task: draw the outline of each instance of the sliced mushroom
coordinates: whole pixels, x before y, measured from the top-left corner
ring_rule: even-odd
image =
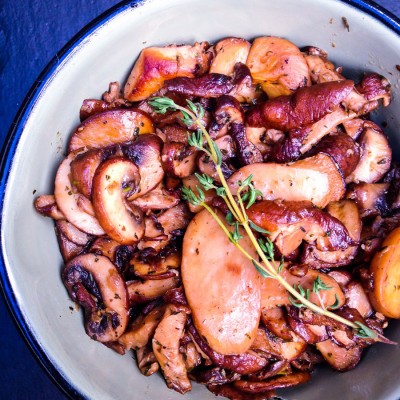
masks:
[[[151,348],[146,346],[137,350],[136,351],[136,357],[138,366],[142,374],[146,376],[150,376],[159,370],[159,365],[155,356]]]
[[[121,147],[124,155],[136,165],[139,171],[140,177],[139,185],[135,189],[133,193],[130,193],[128,200],[133,200],[140,196],[144,195],[156,187],[162,180],[164,176],[164,171],[161,162],[161,152],[163,144],[161,139],[157,135],[151,134],[142,134],[132,144]]]
[[[302,88],[298,90],[293,94],[272,99],[258,105],[249,112],[246,117],[247,126],[271,128],[285,131],[306,126],[316,122],[329,113],[335,110],[354,88],[354,81],[346,80],[344,81],[328,82]]]
[[[233,88],[228,94],[233,97],[237,100],[242,103],[250,103],[258,101],[263,95],[261,88],[254,83],[251,74],[250,69],[243,63],[237,62],[234,67],[233,84]]]
[[[369,121],[364,124],[364,130],[359,140],[360,148],[361,152],[360,157],[360,161],[355,169],[346,179],[347,183],[351,182],[360,183],[358,182],[374,183],[378,181],[389,171],[392,157],[392,152],[387,138],[379,127],[375,124]]]
[[[102,342],[111,342],[115,341],[122,335],[126,328],[128,322],[127,293],[125,284],[117,269],[113,263],[106,257],[93,254],[87,254],[76,257],[66,264],[63,271],[63,282],[67,289],[72,300],[76,301],[84,308],[85,314],[85,328],[88,335],[93,339]]]
[[[304,249],[301,261],[312,268],[334,268],[348,265],[354,260],[359,248],[358,244],[360,240],[362,226],[359,212],[355,203],[350,200],[342,200],[338,202],[331,202],[327,208],[327,212],[342,223],[347,230],[350,237],[354,244],[342,249],[331,251],[326,251],[326,249],[318,249],[317,246],[311,244],[304,247]]]
[[[140,181],[140,177],[138,169],[134,163],[122,157],[116,157],[103,162],[96,171],[93,181],[93,191],[92,189],[93,204],[95,211],[100,223],[104,230],[111,238],[122,244],[130,245],[138,242],[144,234],[144,222],[141,210],[139,208],[128,205],[126,198],[134,193]]]
[[[180,277],[174,276],[165,279],[159,280],[132,281],[126,281],[129,298],[131,304],[148,302],[153,300],[164,295],[170,289],[178,287],[180,283]]]
[[[175,206],[180,202],[180,198],[177,192],[170,192],[166,190],[164,185],[161,181],[155,188],[143,195],[134,199],[131,203],[136,206],[140,208],[145,212],[149,210],[161,210],[171,208]]]
[[[75,243],[72,241],[64,234],[65,228],[62,224],[65,224],[75,230],[78,229],[68,222],[64,220],[58,220],[55,224],[55,230],[57,238],[60,251],[64,262],[68,262],[69,261],[80,254],[85,250],[85,245]]]
[[[72,135],[69,143],[68,152],[74,152],[80,151],[83,149],[99,149],[134,140],[139,135],[154,132],[153,122],[147,114],[138,109],[122,109],[118,110],[112,110],[99,114],[93,115],[79,125]]]
[[[165,80],[180,77],[188,77],[190,78],[204,74],[208,70],[211,53],[206,53],[210,45],[206,42],[196,43],[192,46],[178,46],[174,45],[163,47],[152,47],[143,49],[130,74],[124,88],[124,97],[130,101],[137,101],[145,99],[162,88]]]
[[[182,312],[174,312],[168,307],[161,321],[156,328],[152,343],[153,351],[161,368],[168,387],[182,394],[191,390],[192,386],[188,377],[183,355],[179,352],[180,340],[183,337],[186,320],[186,314]]]
[[[88,151],[84,153],[78,154],[75,158],[71,163],[71,180],[79,192],[83,194],[86,198],[90,199],[92,192],[92,183],[95,172],[98,167],[106,157],[105,152],[101,149],[94,149]]]
[[[232,123],[230,126],[229,133],[233,138],[236,145],[237,153],[239,161],[242,166],[256,163],[260,163],[263,161],[263,157],[259,149],[253,144],[249,141],[247,137],[245,128],[242,123]]]
[[[305,55],[305,59],[309,68],[310,76],[311,80],[314,84],[319,83],[333,81],[343,80],[345,79],[341,74],[335,67],[327,58],[327,54],[325,53],[317,52],[307,49],[307,54]]]
[[[209,71],[211,73],[216,73],[223,74],[228,76],[232,75],[234,71],[234,67],[237,62],[245,63],[250,50],[251,44],[246,39],[232,37],[228,37],[218,42],[214,47],[215,55],[211,63]]]
[[[198,193],[197,189],[198,187],[202,189],[204,194],[204,203],[211,206],[213,198],[217,196],[215,189],[205,190],[203,190],[201,185],[199,181],[196,176],[197,175],[191,175],[186,178],[182,179],[183,185],[184,186],[190,188],[197,197]],[[196,206],[191,203],[188,202],[188,206],[190,211],[193,213],[197,213],[203,210],[203,206]]]
[[[324,208],[329,202],[340,200],[343,196],[345,192],[345,185],[342,177],[335,164],[328,155],[321,153],[315,156],[289,164],[284,165],[275,163],[260,163],[248,165],[241,168],[232,175],[228,180],[228,184],[233,194],[237,193],[239,181],[244,181],[248,176],[252,175],[252,181],[255,188],[261,192],[265,200],[271,200],[280,199],[290,201],[297,201],[306,200],[310,201],[317,207]]]
[[[179,77],[166,81],[164,85],[165,89],[171,92],[181,94],[187,96],[191,96],[207,98],[216,98],[231,91],[233,87],[231,78],[222,74],[210,73],[197,78]]]
[[[363,318],[367,318],[374,312],[370,302],[367,295],[362,286],[360,282],[352,281],[345,287],[346,304],[348,307],[356,309],[360,313]]]
[[[260,316],[260,283],[258,274],[251,262],[234,246],[212,216],[205,210],[195,215],[190,223],[184,236],[181,271],[183,284],[189,305],[192,310],[194,325],[212,349],[222,354],[240,354],[248,350],[254,340]],[[247,252],[255,256],[254,249],[249,240],[245,236],[240,242]],[[222,221],[226,220],[221,213],[216,211]],[[217,253],[216,248],[225,250]],[[233,230],[228,224],[227,229]]]
[[[286,39],[270,36],[268,37],[258,37],[253,41],[246,63],[250,70],[255,83],[259,83],[266,94],[271,98],[292,93],[301,87],[310,85],[310,79],[307,64],[302,53],[295,45]]]
[[[388,183],[360,183],[353,186],[346,194],[346,198],[353,200],[356,204],[360,211],[360,216],[363,218],[385,214],[388,210],[388,206],[386,198],[390,184]]]
[[[131,349],[138,350],[142,348],[148,344],[152,338],[158,325],[163,317],[165,310],[165,306],[160,306],[155,308],[145,315],[141,314],[134,321],[119,338],[118,342],[124,346],[125,350],[129,350]]]
[[[76,192],[73,184],[70,179],[71,175],[71,162],[74,160],[75,156],[72,152],[60,165],[57,172],[55,180],[55,190],[54,194],[57,204],[62,213],[65,215],[66,219],[79,229],[90,234],[100,236],[105,234],[105,232],[99,223],[96,217],[93,216],[88,213],[83,211],[79,205],[80,199],[83,195]]]
[[[136,253],[130,260],[130,264],[135,274],[136,275],[142,278],[146,277],[148,279],[157,279],[158,276],[162,276],[166,273],[172,269],[179,269],[181,262],[181,254],[175,252],[168,255],[164,258],[155,256],[152,260],[142,260],[140,257],[140,253]]]
[[[329,365],[334,369],[338,371],[344,372],[353,369],[360,362],[362,350],[356,346],[350,349],[336,345],[332,340],[329,339],[327,340],[316,344],[316,348],[320,351],[322,355]]]
[[[354,243],[347,229],[338,219],[323,211],[314,207],[311,202],[303,201],[276,201],[264,200],[253,205],[247,210],[247,214],[250,220],[258,226],[270,232],[269,236],[284,257],[298,248],[303,240],[309,243],[316,243],[316,247],[320,250],[330,250],[345,249]]]
[[[144,238],[138,245],[139,250],[142,250],[147,247],[151,247],[159,251],[166,246],[176,236],[182,236],[183,232],[186,228],[191,218],[191,215],[185,203],[180,203],[176,206],[166,210],[157,216],[157,221],[160,225],[162,229],[163,233],[166,237],[161,240],[155,240]]]
[[[196,162],[198,153],[194,147],[189,146],[182,143],[174,142],[168,142],[164,144],[162,152],[162,162],[164,169],[166,173],[173,177],[179,178],[183,178],[187,177],[191,175],[195,172],[196,168]]]
[[[36,211],[43,215],[54,219],[55,220],[63,220],[67,218],[65,216],[57,206],[56,200],[54,195],[41,195],[36,198],[34,202],[34,206]]]

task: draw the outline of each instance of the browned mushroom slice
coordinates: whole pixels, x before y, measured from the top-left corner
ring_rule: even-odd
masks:
[[[207,98],[216,98],[231,91],[233,87],[233,85],[230,77],[222,74],[210,73],[197,78],[178,77],[178,78],[171,79],[165,82],[164,86],[166,90],[174,93],[178,93],[187,96],[193,96]]]
[[[314,207],[311,202],[303,201],[276,201],[264,200],[253,205],[248,209],[247,214],[250,220],[260,227],[270,232],[270,238],[275,244],[283,256],[291,253],[299,246],[304,239],[309,243],[316,243],[318,250],[329,250],[346,249],[354,242],[345,226],[338,219],[323,211]]]
[[[244,64],[239,62],[235,64],[234,69],[233,81],[232,82],[234,86],[232,90],[228,94],[233,97],[237,100],[242,103],[251,103],[257,101],[263,94],[261,88],[254,83],[251,74],[250,69]]]
[[[246,133],[247,138],[249,142],[256,146],[263,156],[264,155],[270,152],[271,147],[271,143],[268,143],[268,131],[264,128],[249,127],[245,127]],[[281,136],[284,136],[283,132]]]
[[[104,100],[94,99],[84,99],[80,109],[80,114],[79,114],[81,122],[94,115],[102,113],[107,111],[110,109],[110,105],[106,102]]]
[[[275,391],[265,392],[260,394],[254,393],[246,393],[233,386],[230,382],[227,384],[208,384],[207,389],[215,395],[225,397],[231,400],[265,400],[274,398],[276,394]]]
[[[164,274],[173,269],[179,269],[181,264],[181,255],[176,252],[168,255],[164,258],[156,257],[152,260],[145,261],[140,259],[140,253],[135,254],[130,261],[130,264],[135,274],[140,277],[152,276],[155,280],[159,276]]]
[[[60,220],[55,222],[55,230],[56,234],[61,255],[65,263],[69,261],[83,252],[86,246],[79,244],[77,244],[70,240],[63,232],[64,229],[60,229],[59,226],[60,223],[64,223],[69,225],[72,227],[74,226],[68,222],[64,220]],[[78,229],[75,226],[74,229]]]
[[[334,369],[338,371],[344,372],[352,369],[358,364],[361,358],[362,350],[356,346],[349,349],[339,346],[334,343],[330,339],[316,344],[316,348],[320,351],[322,355],[329,365]]]
[[[119,338],[118,342],[124,346],[125,350],[129,350],[131,349],[138,350],[143,347],[147,345],[152,338],[156,329],[164,314],[165,310],[165,306],[159,306],[150,311],[147,315],[140,314]]]
[[[57,206],[56,200],[54,195],[43,195],[37,197],[34,202],[34,206],[37,212],[43,215],[54,219],[55,220],[62,220],[67,218],[65,216]]]
[[[166,279],[158,280],[133,281],[127,281],[127,288],[129,296],[129,300],[131,304],[138,303],[143,303],[148,302],[164,295],[170,289],[178,287],[180,283],[179,277],[175,276]]]
[[[145,347],[136,350],[136,357],[138,366],[142,374],[146,376],[150,376],[159,370],[159,365],[155,356],[151,348],[147,346],[143,346]]]
[[[314,84],[319,83],[333,81],[343,80],[345,79],[341,74],[335,67],[327,58],[327,54],[317,53],[313,51],[308,50],[306,55],[304,56],[306,61],[309,68],[310,76],[311,80]]]
[[[298,90],[293,94],[272,99],[258,105],[247,114],[246,121],[248,126],[271,128],[286,131],[296,128],[300,128],[311,124],[319,120],[326,115],[334,111],[353,89],[354,85],[353,81],[346,80],[344,81],[328,82],[302,88]]]
[[[93,181],[93,188],[92,192],[94,209],[101,225],[110,237],[120,243],[129,245],[137,243],[144,234],[144,222],[141,210],[137,207],[129,206],[126,199],[130,194],[134,192],[140,181],[140,177],[137,166],[130,161],[121,157],[117,157],[104,161],[96,171]]]
[[[295,45],[286,39],[270,36],[268,37],[258,37],[253,42],[246,63],[250,70],[255,83],[259,83],[266,94],[271,98],[292,93],[301,87],[310,85],[310,79],[307,64],[302,53]]]
[[[180,348],[181,353],[184,355],[185,366],[187,371],[189,372],[193,371],[196,367],[200,365],[202,361],[202,359],[201,355],[197,349],[195,344],[191,341],[190,342],[186,344]]]
[[[365,120],[360,118],[353,118],[343,122],[342,124],[345,131],[349,136],[355,140],[357,140],[361,134],[364,126]]]
[[[74,160],[75,156],[72,152],[60,165],[57,172],[55,180],[55,191],[54,195],[58,206],[61,211],[65,216],[67,220],[81,230],[90,234],[101,236],[105,234],[105,232],[99,223],[96,217],[87,212],[83,211],[79,205],[82,194],[77,193],[71,181],[71,162]]]
[[[306,348],[306,342],[299,336],[293,331],[290,328],[291,338],[290,340],[284,340],[276,336],[267,330],[259,328],[257,332],[256,338],[252,345],[251,349],[254,351],[264,353],[271,354],[279,358],[283,358],[289,361],[296,359]]]
[[[355,244],[339,250],[330,251],[326,251],[326,249],[318,249],[317,246],[311,244],[306,246],[303,251],[302,262],[313,268],[328,268],[345,266],[351,263],[354,259],[358,251],[361,234],[362,225],[358,209],[355,203],[350,200],[342,200],[338,202],[332,202],[328,205],[327,210],[328,213],[339,220],[347,230],[348,234]]]
[[[181,271],[183,284],[189,305],[192,310],[194,325],[201,335],[205,338],[212,349],[222,354],[239,354],[248,350],[254,340],[260,316],[260,284],[259,275],[250,261],[231,243],[226,235],[209,212],[205,210],[195,215],[190,223],[184,236]],[[247,252],[255,257],[254,249],[248,238],[244,237],[241,241],[241,245]],[[216,211],[221,220],[225,220],[221,213]],[[224,252],[216,252],[215,249],[224,249]],[[228,230],[234,229],[227,225]]]
[[[93,238],[93,236],[89,235],[85,232],[81,231],[72,224],[64,220],[56,221],[57,228],[63,236],[64,236],[70,241],[80,246],[86,246]]]
[[[182,178],[186,177],[193,174],[196,169],[196,161],[198,154],[195,148],[186,145],[182,143],[174,142],[168,142],[164,144],[162,152],[162,162],[164,169],[166,173],[173,177]]]
[[[325,153],[331,156],[343,173],[345,178],[353,172],[360,160],[360,152],[358,144],[348,135],[345,133],[339,132],[323,137],[321,141],[314,146],[308,154],[311,155],[321,152]]]
[[[79,303],[85,309],[85,328],[88,335],[93,339],[102,342],[111,342],[115,341],[122,335],[126,328],[128,321],[127,295],[125,283],[119,274],[114,264],[106,257],[93,254],[86,254],[76,257],[67,263],[63,271],[63,281],[68,291],[71,298]]]
[[[87,119],[79,125],[72,135],[69,143],[68,152],[74,152],[84,149],[103,148],[117,144],[134,140],[137,135],[154,132],[153,122],[149,116],[139,109],[123,109],[119,110],[112,110],[99,114],[93,116]]]
[[[346,304],[348,307],[356,309],[360,313],[363,318],[367,318],[373,313],[373,309],[369,300],[369,299],[360,282],[352,281],[345,288]]]
[[[292,334],[293,332],[286,320],[282,307],[275,307],[271,308],[262,308],[261,315],[261,320],[264,326],[275,336],[284,340],[292,340]]]
[[[98,237],[91,245],[89,249],[89,252],[99,255],[101,255],[105,256],[111,260],[111,261],[115,261],[115,257],[117,250],[117,248],[122,245],[109,237]]]
[[[232,382],[241,378],[240,374],[218,367],[212,367],[210,368],[199,368],[192,372],[191,376],[196,382],[209,385],[221,385]]]
[[[392,157],[392,151],[387,138],[379,127],[371,121],[369,121],[364,124],[364,130],[359,140],[361,155],[359,163],[355,169],[346,179],[347,183],[351,182],[360,183],[358,182],[374,183],[378,181],[389,171]]]
[[[202,75],[208,70],[211,53],[206,52],[210,45],[206,41],[201,43],[196,43],[192,46],[177,46],[173,45],[164,47],[152,47],[143,49],[130,74],[124,89],[124,97],[130,101],[137,101],[145,99],[162,88],[165,80],[177,77],[193,77]]]
[[[311,374],[308,372],[295,372],[276,377],[272,377],[265,381],[260,382],[256,382],[241,380],[233,382],[233,386],[246,393],[253,394],[269,392],[276,389],[291,387],[308,382],[311,378]]]
[[[217,73],[227,75],[229,76],[233,74],[234,70],[234,67],[237,62],[245,63],[251,46],[250,42],[242,38],[228,37],[218,42],[214,47],[215,55],[211,63],[209,71],[211,73]]]
[[[247,137],[245,128],[242,123],[231,123],[229,131],[230,135],[232,136],[235,142],[239,161],[241,165],[246,165],[263,162],[263,157],[259,149],[253,144],[249,141]]]
[[[354,200],[360,211],[360,215],[362,218],[367,217],[380,215],[388,211],[388,206],[386,198],[386,195],[388,192],[390,184],[388,183],[360,183],[353,186],[346,194],[346,198]]]
[[[233,194],[237,193],[239,181],[244,181],[248,176],[252,175],[252,181],[256,189],[261,191],[264,199],[269,200],[281,199],[291,201],[297,201],[306,200],[310,201],[317,207],[324,208],[329,202],[340,200],[343,196],[345,192],[345,184],[340,172],[330,157],[331,156],[321,153],[315,156],[289,164],[265,163],[252,164],[241,168],[232,175],[228,180],[228,184]]]
[[[167,209],[176,206],[180,201],[179,195],[175,192],[170,192],[166,190],[162,182],[153,189],[147,193],[141,196],[134,199],[131,203],[140,208],[144,211],[153,210],[158,210]]]
[[[190,390],[192,386],[188,377],[183,355],[179,352],[180,340],[183,337],[186,320],[186,314],[182,312],[175,312],[168,307],[161,321],[156,328],[152,343],[153,351],[161,368],[168,387],[182,394]]]
[[[74,185],[78,190],[82,194],[89,199],[91,198],[92,187],[92,183],[95,172],[98,167],[105,158],[105,152],[101,149],[94,149],[88,151],[84,153],[78,154],[75,158],[71,163],[71,179]]]
[[[140,196],[143,196],[157,186],[162,180],[164,176],[164,171],[161,162],[161,152],[163,144],[161,139],[157,136],[153,134],[142,134],[133,143],[122,148],[124,155],[136,165],[139,171],[140,177],[139,184],[132,193],[129,194],[128,200],[133,200]]]
[[[143,239],[138,245],[139,250],[142,250],[147,247],[151,247],[157,250],[160,250],[166,246],[171,240],[175,236],[181,236],[183,231],[185,230],[191,218],[191,215],[185,203],[181,203],[176,206],[166,210],[164,212],[157,216],[157,220],[161,227],[166,238],[159,240],[147,240],[147,238]]]
[[[340,307],[345,304],[345,296],[340,286],[333,278],[326,274],[312,269],[306,269],[305,273],[299,274],[292,268],[288,269],[285,265],[281,271],[282,277],[292,286],[296,288],[300,285],[305,290],[310,289],[309,300],[315,304],[329,308],[331,306]],[[262,310],[269,309],[279,306],[290,305],[289,294],[283,286],[274,279],[268,278],[261,281],[261,304]],[[319,296],[311,290],[315,281],[322,281],[330,289],[319,292]]]
[[[376,73],[369,73],[364,76],[360,83],[356,87],[359,93],[361,93],[366,100],[371,101],[382,100],[382,105],[386,107],[389,105],[391,100],[390,83],[385,77]]]
[[[214,365],[241,374],[250,374],[261,370],[266,366],[267,362],[266,358],[260,356],[255,352],[250,350],[245,353],[225,355],[218,352],[213,349],[196,329],[193,324],[189,321],[187,329],[194,342],[198,347],[202,353],[204,353],[203,357],[208,357]]]

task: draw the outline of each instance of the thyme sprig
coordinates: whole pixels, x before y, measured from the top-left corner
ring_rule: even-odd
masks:
[[[173,100],[166,97],[155,97],[148,101],[155,112],[164,114],[168,111],[180,111],[182,115],[181,120],[188,127],[198,127],[194,132],[188,132],[188,144],[206,153],[215,165],[216,173],[220,182],[216,184],[213,178],[205,174],[195,174],[201,187],[196,186],[197,194],[190,188],[182,187],[182,198],[194,205],[204,207],[213,217],[232,243],[252,262],[259,274],[265,278],[277,280],[290,294],[289,299],[292,305],[299,307],[305,307],[319,314],[327,316],[352,328],[357,336],[365,338],[375,339],[379,336],[372,330],[360,322],[353,322],[333,313],[326,308],[321,301],[321,307],[309,301],[310,289],[306,290],[299,285],[293,288],[280,273],[283,267],[283,261],[277,265],[274,258],[274,247],[272,242],[268,237],[264,240],[256,238],[254,231],[266,234],[270,233],[249,220],[246,211],[258,199],[262,199],[262,193],[254,187],[251,175],[243,181],[239,182],[236,197],[232,194],[221,169],[222,155],[217,145],[211,138],[201,120],[204,115],[204,109],[201,104],[187,100],[187,108],[176,104]],[[215,189],[217,193],[225,202],[229,210],[225,221],[233,227],[233,231],[227,228],[225,224],[212,208],[206,204],[204,190]],[[259,257],[259,260],[253,258],[240,244],[240,240],[243,236],[240,227],[242,227],[252,243]],[[316,280],[313,285],[313,290],[320,299],[319,291],[330,289],[320,280]],[[339,302],[337,297],[334,306],[338,306]]]

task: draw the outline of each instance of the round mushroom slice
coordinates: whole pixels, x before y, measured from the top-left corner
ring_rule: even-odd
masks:
[[[101,164],[96,171],[93,181],[92,195],[95,212],[104,231],[113,239],[122,244],[131,245],[136,243],[141,239],[144,234],[145,228],[142,212],[138,207],[128,205],[126,199],[130,194],[134,192],[140,181],[140,176],[138,169],[134,163],[121,157],[117,157],[108,160]]]
[[[126,328],[128,321],[128,301],[125,283],[114,264],[106,257],[89,253],[76,257],[67,263],[63,271],[63,281],[72,299],[77,302],[84,308],[85,314],[85,325],[86,333],[93,339],[105,343],[115,341],[122,335]]]
[[[83,194],[75,193],[75,189],[70,181],[71,171],[71,162],[75,159],[75,155],[72,152],[60,165],[55,178],[55,190],[54,194],[58,207],[65,216],[68,221],[84,232],[94,235],[100,236],[105,234],[105,232],[99,223],[96,217],[82,210],[80,205]]]
[[[154,129],[152,119],[145,113],[138,109],[121,109],[107,111],[90,117],[80,124],[72,135],[69,144],[68,152],[75,152],[84,149],[102,148],[125,142],[131,141],[140,134],[153,133]]]

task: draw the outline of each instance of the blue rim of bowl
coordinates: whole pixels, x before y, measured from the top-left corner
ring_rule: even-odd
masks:
[[[2,225],[2,212],[6,186],[12,163],[13,158],[26,123],[37,99],[59,64],[87,37],[102,25],[126,9],[136,8],[147,0],[134,0],[132,1],[125,1],[111,8],[96,18],[76,35],[59,51],[42,72],[29,91],[20,108],[11,126],[1,152],[0,171],[0,232]],[[29,347],[54,382],[70,397],[74,399],[86,399],[63,375],[61,371],[52,363],[44,348],[41,347],[24,317],[17,301],[6,270],[4,256],[0,251],[0,283],[6,303],[16,323]],[[370,15],[381,22],[400,36],[400,19],[386,9],[370,0],[336,0],[354,7]]]

